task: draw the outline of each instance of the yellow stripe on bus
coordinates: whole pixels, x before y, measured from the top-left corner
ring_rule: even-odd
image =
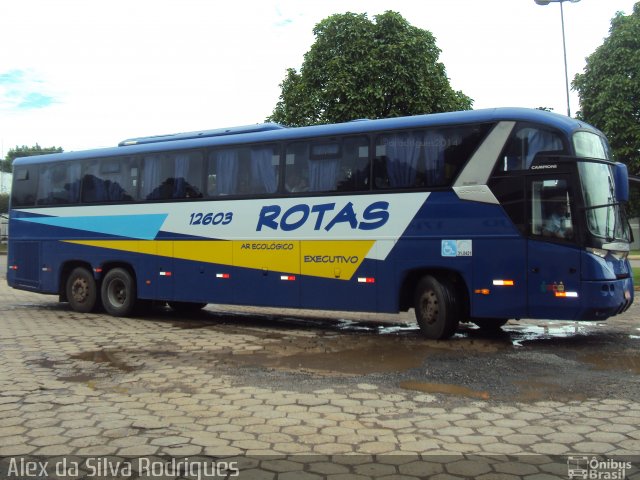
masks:
[[[329,240],[325,241],[305,240],[254,240],[248,241],[204,240],[67,240],[68,243],[128,252],[246,268],[306,275],[325,278],[350,280],[374,244],[375,240]]]

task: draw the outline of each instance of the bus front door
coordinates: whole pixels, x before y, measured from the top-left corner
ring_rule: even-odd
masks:
[[[528,179],[527,185],[529,212],[529,235],[527,253],[528,277],[528,317],[535,318],[574,319],[579,310],[580,250],[576,243],[577,232],[574,223],[576,207],[570,177],[562,174],[533,176]]]

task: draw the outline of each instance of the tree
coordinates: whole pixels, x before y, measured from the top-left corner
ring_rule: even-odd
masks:
[[[305,56],[300,72],[290,67],[282,83],[280,98],[269,120],[292,126],[299,126],[349,121],[358,118],[383,118],[426,113],[470,109],[473,101],[461,92],[452,90],[443,64],[438,61],[440,51],[431,32],[410,25],[399,13],[388,11],[370,21],[365,14],[346,13],[333,15],[318,23],[314,29],[315,41]]]
[[[572,83],[572,88],[578,92],[582,110],[578,113],[578,117],[592,124],[603,131],[607,136],[616,159],[627,164],[631,174],[640,175],[640,1],[634,5],[633,14],[626,16],[619,11],[612,20],[609,35],[602,45],[588,57],[584,73],[576,75]]]
[[[9,199],[9,195],[6,193],[0,193],[0,214],[4,214],[8,213]]]
[[[0,161],[0,170],[7,172],[12,172],[12,164],[15,158],[33,156],[54,153],[59,153],[64,150],[60,147],[53,147],[43,148],[36,143],[34,147],[22,146],[20,147],[16,146],[15,149],[10,149],[6,155],[4,161]]]

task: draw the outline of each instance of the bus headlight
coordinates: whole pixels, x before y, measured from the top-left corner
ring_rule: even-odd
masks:
[[[606,258],[608,251],[606,250],[590,247],[586,247],[586,250],[590,253],[594,254],[602,258]]]

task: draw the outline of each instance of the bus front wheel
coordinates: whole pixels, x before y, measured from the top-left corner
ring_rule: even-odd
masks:
[[[422,278],[416,289],[414,305],[416,318],[422,335],[429,339],[445,339],[450,337],[457,331],[459,320],[459,313],[455,287],[448,281],[444,279],[437,279],[430,275]]]
[[[66,283],[66,296],[72,309],[77,312],[84,313],[91,312],[97,305],[97,285],[93,276],[90,271],[82,267],[76,267],[68,277]]]
[[[120,268],[114,268],[106,274],[102,283],[101,294],[103,304],[105,309],[110,315],[117,316],[128,316],[133,312],[136,301],[136,288],[134,280],[131,275],[127,270]]]

